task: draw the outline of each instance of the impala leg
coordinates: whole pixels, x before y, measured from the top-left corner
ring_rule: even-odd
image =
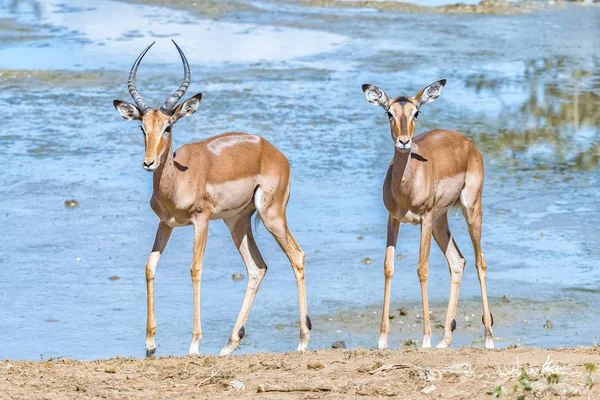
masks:
[[[287,256],[292,266],[297,283],[298,291],[300,321],[300,340],[297,351],[306,351],[308,342],[310,337],[310,331],[312,324],[307,313],[307,309],[305,279],[304,269],[305,257],[304,253],[295,240],[288,228],[286,219],[285,212],[274,212],[265,211],[262,215],[264,225],[267,229],[274,237]]]
[[[199,345],[202,335],[200,316],[200,287],[202,268],[202,263],[205,250],[208,232],[208,216],[202,215],[198,215],[193,218],[194,232],[193,259],[192,257],[191,273],[194,295],[194,314],[192,339],[189,351],[189,355],[199,355]]]
[[[388,216],[387,233],[387,244],[384,265],[384,274],[385,278],[384,289],[384,297],[380,335],[377,348],[381,350],[388,348],[389,315],[391,283],[394,270],[394,262],[395,250],[399,229],[399,221],[390,215]]]
[[[166,246],[172,232],[172,228],[160,221],[157,231],[152,251],[146,264],[147,298],[147,315],[146,338],[145,345],[147,358],[153,356],[156,350],[155,338],[156,330],[156,326],[154,302],[154,281],[156,266]]]
[[[433,224],[433,236],[436,242],[444,254],[448,263],[451,277],[448,307],[444,326],[443,337],[436,347],[439,348],[446,348],[452,343],[452,333],[456,326],[455,320],[459,290],[466,261],[465,260],[452,237],[448,224],[447,213],[443,213],[434,219]]]
[[[260,285],[267,271],[267,266],[260,253],[252,234],[251,225],[251,220],[252,212],[240,217],[234,217],[224,220],[227,226],[245,264],[248,277],[247,288],[240,312],[234,326],[228,342],[225,347],[221,350],[220,355],[229,355],[234,351],[245,334],[245,325]]]
[[[431,347],[431,331],[428,298],[427,288],[428,268],[428,260],[430,252],[431,239],[432,235],[432,213],[430,212],[422,216],[421,227],[420,254],[419,255],[418,274],[421,286],[423,315],[423,333],[424,335],[422,345],[423,348],[427,348]]]
[[[486,269],[487,269],[482,250],[481,245],[482,215],[481,196],[476,196],[472,204],[468,203],[469,196],[468,192],[464,193],[467,189],[463,189],[463,198],[467,199],[467,204],[463,206],[463,212],[465,216],[473,245],[476,261],[476,265],[481,291],[483,307],[483,321],[485,329],[486,348],[494,348],[493,332],[492,330],[493,318],[489,310],[486,285]]]

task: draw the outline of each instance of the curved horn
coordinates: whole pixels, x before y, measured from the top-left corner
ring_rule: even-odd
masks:
[[[182,82],[180,86],[165,102],[160,108],[162,112],[168,115],[172,114],[174,108],[177,103],[185,93],[189,86],[191,81],[191,75],[189,65],[187,60],[183,52],[174,40],[172,40],[178,51],[181,57],[183,63],[184,71],[184,77]]]
[[[136,88],[135,80],[138,67],[141,61],[150,48],[156,43],[154,42],[146,48],[138,57],[134,63],[131,70],[128,81],[128,88],[131,95],[136,104],[144,114],[152,108],[146,101],[139,93]]]

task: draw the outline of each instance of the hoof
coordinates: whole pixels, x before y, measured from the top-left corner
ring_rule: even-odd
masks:
[[[305,343],[300,343],[297,349],[297,352],[303,352],[307,351],[307,344]]]
[[[453,319],[451,323],[451,331],[454,332],[456,330],[457,324],[455,319]]]
[[[234,349],[231,348],[227,346],[225,346],[220,352],[220,356],[226,356],[231,355],[234,350]]]
[[[224,346],[220,352],[220,356],[227,356],[233,353],[233,351],[237,348],[237,344],[235,344],[230,339],[226,345],[227,346]]]
[[[156,351],[156,348],[152,348],[154,349],[146,349],[146,358],[150,358],[153,357]]]
[[[494,324],[494,319],[492,314],[490,313],[491,322],[491,326],[495,325]],[[485,319],[483,315],[482,317],[482,324],[486,325],[485,324]]]
[[[421,348],[431,348],[431,337],[424,337]]]
[[[306,324],[308,328],[309,331],[312,330],[312,323],[310,318],[308,314],[306,316]]]
[[[239,329],[238,334],[238,336],[240,340],[245,336],[245,327],[243,326]]]
[[[451,340],[449,340],[442,338],[442,339],[436,346],[436,348],[448,348],[450,346]]]

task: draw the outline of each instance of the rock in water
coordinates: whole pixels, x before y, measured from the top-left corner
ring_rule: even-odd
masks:
[[[69,199],[71,200],[65,200],[64,204],[66,208],[74,208],[78,206],[79,205],[78,201],[74,199]]]
[[[334,349],[346,349],[346,346],[344,341],[337,341],[333,343],[331,347]]]
[[[238,282],[236,281],[240,281],[244,279],[244,274],[240,273],[235,273],[233,274],[232,275],[232,280]]]

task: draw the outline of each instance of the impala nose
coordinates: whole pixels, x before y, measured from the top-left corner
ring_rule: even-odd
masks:
[[[156,169],[154,160],[153,160],[149,162],[144,161],[143,164],[143,168],[148,171],[153,171]]]
[[[396,144],[396,148],[400,150],[409,150],[411,147],[409,143],[410,143],[410,139],[406,140],[405,142],[399,139],[398,138],[398,143]]]

